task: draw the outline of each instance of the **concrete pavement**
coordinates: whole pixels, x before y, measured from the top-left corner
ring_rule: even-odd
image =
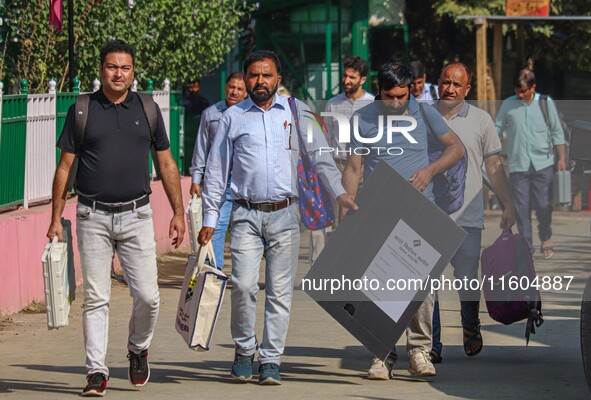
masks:
[[[463,353],[458,301],[455,292],[441,292],[444,352],[442,364],[436,365],[437,376],[426,379],[413,378],[405,371],[408,366],[403,338],[398,342],[400,359],[395,367],[396,377],[389,381],[370,381],[365,378],[372,355],[304,293],[299,289],[295,292],[291,322],[282,368],[283,386],[261,387],[255,383],[235,384],[228,374],[234,350],[229,332],[230,296],[227,292],[211,351],[198,353],[187,349],[173,327],[186,253],[174,253],[160,258],[161,310],[156,333],[150,352],[152,374],[149,385],[136,389],[127,382],[126,338],[131,299],[125,286],[114,281],[112,292],[109,352],[107,360],[111,374],[106,397],[114,399],[139,399],[188,398],[211,399],[223,398],[244,399],[281,397],[285,399],[361,398],[368,399],[587,399],[590,395],[585,382],[580,352],[579,325],[580,303],[585,282],[591,271],[590,213],[555,214],[554,225],[555,256],[550,260],[543,260],[536,252],[535,263],[539,275],[575,275],[569,291],[542,291],[545,321],[526,348],[523,336],[524,323],[503,326],[489,319],[484,303],[480,306],[485,348],[480,355],[470,359]],[[82,296],[80,288],[70,314],[70,326],[48,332],[44,313],[22,313],[0,318],[0,396],[15,399],[61,399],[79,395],[84,384],[84,357],[82,331]],[[482,245],[489,246],[499,233],[497,215],[487,215]],[[304,233],[297,285],[308,269],[306,264],[308,237]],[[260,291],[257,330],[260,336],[262,329],[263,295]],[[449,268],[444,275],[452,276]]]

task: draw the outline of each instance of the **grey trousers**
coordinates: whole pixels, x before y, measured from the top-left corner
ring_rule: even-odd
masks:
[[[136,353],[148,348],[152,339],[158,315],[160,299],[157,281],[156,246],[152,217],[152,211],[149,204],[132,211],[112,214],[78,204],[77,209],[77,237],[83,273],[85,306],[83,313],[83,328],[86,353],[86,368],[88,374],[99,372],[109,376],[109,371],[105,362],[107,350],[109,327],[109,316],[111,285],[111,266],[115,249],[121,262],[124,274],[133,302],[131,317],[129,322],[128,349]]]
[[[550,240],[552,235],[551,225],[553,206],[553,177],[554,175],[553,166],[536,171],[531,166],[528,172],[518,172],[510,173],[510,180],[516,217],[516,221],[519,232],[528,240],[530,247],[533,253],[531,214],[532,207],[535,211],[538,222],[538,234],[539,238],[542,242]]]

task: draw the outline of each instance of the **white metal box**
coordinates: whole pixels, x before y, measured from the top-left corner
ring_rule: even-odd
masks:
[[[559,171],[555,173],[554,180],[554,202],[559,205],[563,206],[571,204],[572,197],[571,188],[571,176],[570,171]]]
[[[58,242],[56,236],[50,243],[46,244],[42,256],[43,272],[46,302],[47,306],[47,319],[48,329],[56,329],[60,327],[68,325],[68,317],[72,298],[68,267],[68,242]]]

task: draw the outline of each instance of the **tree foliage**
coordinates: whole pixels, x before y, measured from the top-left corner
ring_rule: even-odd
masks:
[[[243,24],[255,7],[244,1],[224,0],[78,0],[74,2],[74,25],[77,74],[83,84],[82,90],[89,90],[98,72],[100,47],[108,40],[122,39],[136,47],[136,78],[144,89],[148,78],[161,83],[166,77],[176,86],[207,74],[221,64],[237,38]],[[49,23],[49,8],[47,0],[5,0],[5,5],[0,4],[0,15],[4,16],[1,34],[3,51],[0,63],[0,80],[13,85],[24,79],[29,80],[31,92],[46,91],[49,78],[54,77],[58,83],[58,90],[66,89],[69,73],[67,32],[68,28],[66,0],[64,0],[63,30],[59,34]]]
[[[528,57],[550,67],[554,66],[591,72],[591,21],[566,21],[533,21],[524,24],[525,30],[525,46]],[[467,1],[455,0],[434,0],[432,6],[435,15],[446,18],[453,18],[457,24],[466,29],[472,30],[474,26],[471,20],[455,20],[458,15],[505,15],[505,0],[471,0]],[[550,0],[551,15],[564,16],[591,16],[591,3],[587,0]],[[517,24],[507,24],[505,28],[505,34],[514,35],[517,28]]]

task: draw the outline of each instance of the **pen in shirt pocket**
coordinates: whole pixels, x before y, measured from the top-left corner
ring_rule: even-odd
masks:
[[[284,123],[284,130],[285,128],[286,132],[289,127],[288,136],[288,141],[287,150],[292,150],[291,142],[292,138],[292,124],[287,122],[287,120],[285,120]]]

